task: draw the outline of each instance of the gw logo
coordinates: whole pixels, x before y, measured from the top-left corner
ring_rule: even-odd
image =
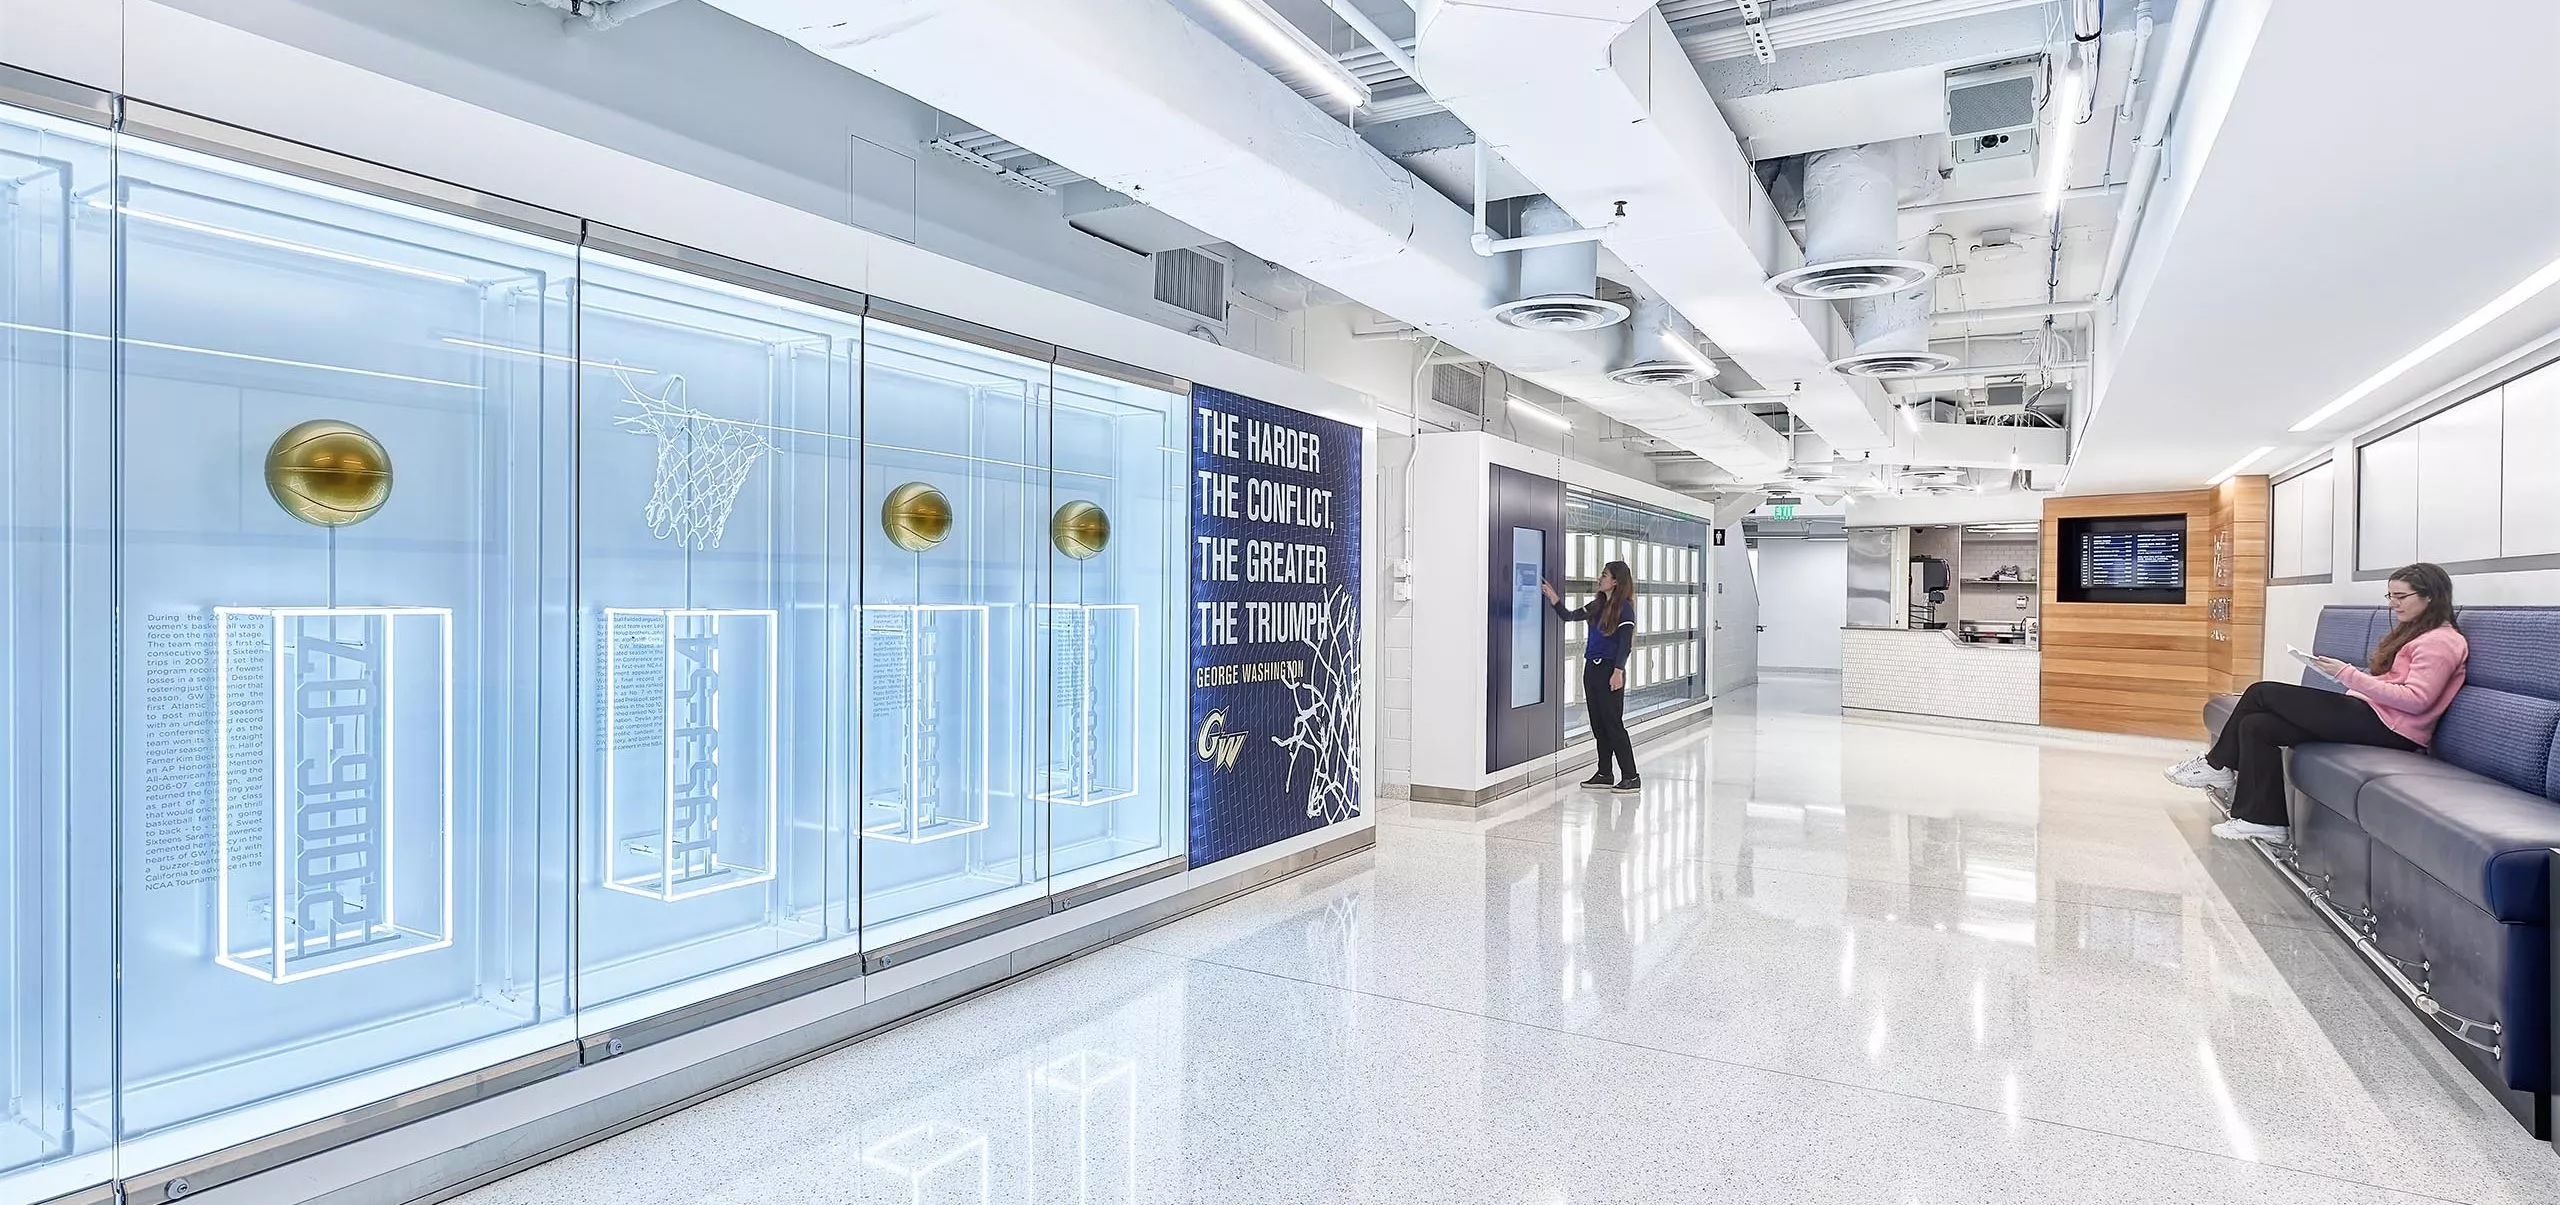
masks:
[[[1200,760],[1212,763],[1219,772],[1233,770],[1250,735],[1244,732],[1225,732],[1226,712],[1222,709],[1211,711],[1200,729],[1197,745],[1197,755]]]

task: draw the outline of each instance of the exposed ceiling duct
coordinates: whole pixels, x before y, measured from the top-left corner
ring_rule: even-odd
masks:
[[[1833,149],[1814,154],[1806,166],[1804,184],[1805,236],[1803,265],[1770,275],[1769,286],[1785,295],[1815,301],[1844,300],[1902,292],[1930,280],[1939,270],[1933,262],[1901,255],[1898,214],[1902,174],[1898,142]]]
[[[1493,315],[1504,324],[1525,329],[1568,332],[1592,330],[1612,325],[1627,317],[1629,307],[1597,297],[1599,246],[1596,240],[1581,239],[1526,246],[1512,252],[1518,283],[1515,298],[1494,309]],[[1545,240],[1578,232],[1581,228],[1561,207],[1542,197],[1525,201],[1519,219],[1522,240]]]
[[[1689,387],[1714,377],[1715,367],[1678,328],[1679,318],[1666,301],[1648,291],[1638,291],[1626,332],[1627,348],[1623,364],[1609,374],[1613,380],[1632,385]]]
[[[1512,293],[1512,265],[1473,250],[1471,217],[1164,0],[708,0],[715,6],[794,40],[821,55],[1027,148],[1180,221],[1247,250],[1549,389],[1746,477],[1773,475],[1785,467],[1785,442],[1766,423],[1736,407],[1699,407],[1686,392],[1621,385],[1605,375],[1619,345],[1615,332],[1530,330],[1504,325],[1491,314]]]
[[[1931,283],[1887,295],[1861,297],[1847,303],[1849,328],[1853,345],[1851,353],[1831,365],[1841,372],[1867,377],[1901,377],[1941,371],[1956,363],[1955,357],[1929,348],[1935,292]]]
[[[1486,143],[1587,228],[1604,228],[1603,245],[1755,380],[1772,389],[1791,389],[1795,414],[1845,448],[1889,444],[1890,403],[1879,386],[1836,374],[1829,366],[1847,347],[1847,331],[1829,307],[1800,305],[1763,287],[1768,276],[1799,266],[1802,254],[1687,56],[1649,0],[1420,0],[1415,60],[1424,86]]]

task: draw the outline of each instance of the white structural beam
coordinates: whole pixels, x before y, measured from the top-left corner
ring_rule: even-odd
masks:
[[[1154,0],[711,0],[717,7],[798,41],[812,51],[1023,146],[1188,225],[1222,238],[1613,418],[1752,479],[1784,471],[1786,444],[1765,422],[1731,409],[1698,406],[1685,391],[1619,385],[1605,375],[1623,334],[1617,330],[1563,333],[1514,329],[1489,316],[1508,288],[1509,263],[1476,255],[1468,244],[1472,218],[1172,6]]]

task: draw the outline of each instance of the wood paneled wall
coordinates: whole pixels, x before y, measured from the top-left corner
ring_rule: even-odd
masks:
[[[2270,489],[2266,476],[2233,477],[2215,491],[2214,525],[2216,562],[2209,605],[2217,609],[2210,617],[2209,687],[2213,693],[2233,693],[2261,677],[2268,573]]]
[[[2043,504],[2041,566],[2042,719],[2046,725],[2095,731],[2193,738],[2203,736],[2201,706],[2210,695],[2255,678],[2262,648],[2267,541],[2267,483],[2265,477],[2244,477],[2216,489],[2049,499]],[[2181,514],[2187,515],[2187,602],[2181,606],[2059,602],[2059,522],[2065,518]],[[2217,546],[2225,537],[2230,586],[2218,587],[2215,561]]]

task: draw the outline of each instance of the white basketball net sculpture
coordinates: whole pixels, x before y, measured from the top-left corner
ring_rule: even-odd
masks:
[[[692,409],[685,404],[686,382],[682,376],[670,376],[662,393],[650,395],[617,369],[617,375],[639,413],[616,418],[617,425],[658,439],[653,488],[645,513],[654,536],[706,551],[719,546],[733,508],[755,464],[775,447],[757,427]]]

